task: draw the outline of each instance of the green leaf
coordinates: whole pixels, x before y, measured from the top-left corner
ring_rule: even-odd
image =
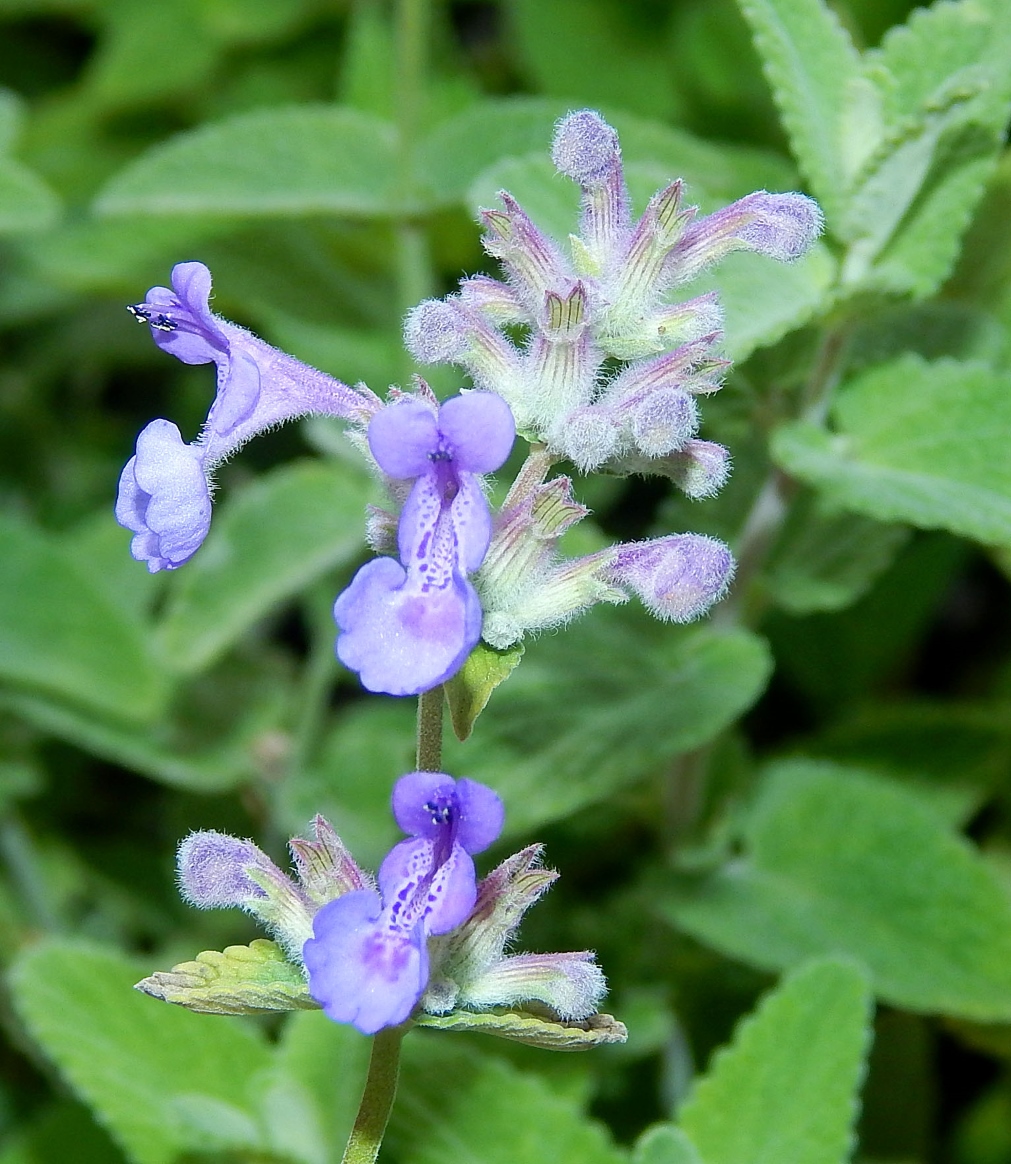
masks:
[[[704,1164],[696,1148],[686,1134],[679,1128],[669,1124],[659,1124],[647,1129],[637,1141],[631,1164]]]
[[[101,593],[71,555],[56,540],[31,527],[8,518],[0,522],[0,559],[5,563],[0,575],[0,678],[127,720],[150,720],[164,705],[168,687],[137,621],[119,609]]]
[[[678,299],[713,289],[718,293],[724,312],[725,350],[734,361],[741,362],[755,350],[775,343],[789,332],[807,323],[827,305],[837,266],[826,247],[817,242],[806,255],[792,263],[782,263],[759,254],[741,253],[728,256],[712,271],[677,290]]]
[[[716,1053],[706,1076],[700,1080],[681,1111],[678,1121],[707,1164],[845,1164],[854,1141],[853,1126],[858,1110],[857,1095],[870,1036],[870,998],[866,976],[859,967],[842,960],[823,960],[805,965],[786,978],[736,1030],[732,1045]]]
[[[844,118],[861,86],[860,57],[831,8],[821,0],[737,0],[753,31],[756,45],[800,167],[833,227],[841,217],[846,174],[843,147]]]
[[[418,1014],[414,1019],[415,1025],[428,1029],[478,1032],[490,1034],[508,1040],[550,1050],[579,1051],[602,1045],[626,1042],[628,1036],[625,1026],[610,1015],[598,1014],[580,1022],[553,1021],[533,1014],[513,1011],[478,1012],[458,1010],[445,1015]]]
[[[603,799],[669,764],[674,756],[708,742],[758,698],[768,678],[771,664],[763,641],[745,631],[722,632],[707,627],[684,631],[661,628],[643,619],[639,624],[617,612],[596,610],[565,634],[528,644],[523,664],[484,713],[481,730],[465,744],[446,741],[448,770],[458,770],[494,785],[507,804],[507,832],[513,836]]]
[[[541,189],[553,187],[573,213],[565,220],[563,237],[574,228],[579,194],[575,184],[557,176],[548,157],[556,121],[572,109],[572,102],[525,97],[483,101],[437,126],[421,146],[422,164],[428,185],[442,201],[467,203],[470,207],[494,205],[497,191],[505,186],[522,201],[529,214],[534,210],[526,204],[527,193],[514,189],[510,169],[503,169],[499,178],[490,176],[478,185],[481,175],[509,159],[521,159],[540,168],[537,183]],[[779,190],[796,188],[796,175],[789,163],[778,155],[751,147],[712,143],[665,124],[636,117],[624,111],[605,107],[601,112],[620,134],[622,153],[634,202],[641,211],[652,192],[677,176],[686,179],[691,200],[702,199],[709,209],[760,188]]]
[[[107,215],[139,214],[262,215],[295,216],[317,214],[334,214],[355,217],[389,216],[405,208],[397,191],[393,127],[384,121],[345,107],[305,105],[251,111],[183,133],[149,150],[111,179],[96,201],[96,213]]]
[[[676,74],[670,64],[667,38],[661,22],[668,9],[642,11],[619,0],[554,0],[549,5],[533,0],[514,0],[509,9],[524,71],[532,75],[539,90],[569,99],[570,107],[618,103],[637,113],[668,118],[677,111]]]
[[[14,159],[0,159],[0,233],[16,233],[47,230],[54,225],[61,213],[60,201],[50,188],[33,172]]]
[[[550,1089],[542,1076],[520,1072],[506,1063],[470,1052],[461,1042],[418,1034],[405,1041],[401,1082],[387,1140],[397,1159],[407,1164],[444,1164],[449,1160],[465,1160],[470,1164],[513,1164],[549,1160],[556,1164],[624,1164],[625,1155],[612,1144],[603,1127],[588,1119],[573,1100]]]
[[[223,791],[247,782],[270,767],[271,747],[285,724],[290,705],[286,671],[274,665],[270,656],[232,655],[219,666],[177,691],[169,714],[143,726],[129,725],[82,711],[28,693],[14,692],[0,694],[0,705],[42,730],[115,763],[168,785],[204,793]],[[296,823],[301,826],[309,812]]]
[[[206,542],[192,562],[180,573],[157,634],[167,660],[180,672],[193,673],[208,667],[274,606],[292,595],[327,570],[356,556],[364,542],[364,511],[369,485],[366,475],[346,463],[305,461],[276,469],[227,502],[217,514]]]
[[[173,1164],[181,1151],[205,1148],[208,1136],[195,1118],[199,1107],[209,1105],[234,1128],[256,1129],[257,1120],[248,1095],[253,1076],[270,1066],[269,1047],[254,1028],[165,1006],[132,990],[139,966],[116,953],[66,941],[53,941],[33,946],[19,957],[10,973],[14,1003],[21,1020],[76,1094],[92,1107],[103,1125],[137,1164]]]
[[[889,30],[879,49],[867,54],[867,73],[881,95],[886,139],[856,189],[842,233],[855,242],[843,268],[845,280],[923,296],[931,294],[950,271],[958,252],[959,243],[996,163],[1011,105],[1011,81],[1005,64],[1011,47],[1011,19],[1004,5],[964,2],[935,4],[929,9],[915,9],[906,24]]]
[[[883,521],[903,521],[926,528],[940,528],[987,543],[1011,544],[1011,459],[1007,455],[1007,434],[1011,429],[1011,393],[1008,379],[984,365],[943,360],[928,363],[912,353],[861,375],[840,392],[833,413],[838,432],[834,435],[806,421],[789,424],[776,431],[772,446],[773,457],[786,471],[820,489],[835,504]]]
[[[68,1160],[73,1160],[75,1164],[123,1164],[124,1158],[115,1145],[94,1121],[84,1106],[69,1100],[58,1100],[45,1108],[4,1139],[3,1148],[0,1152],[0,1164],[64,1164]]]
[[[766,583],[775,602],[790,613],[803,615],[817,611],[832,611],[844,608],[864,595],[877,578],[890,564],[909,536],[909,531],[903,526],[883,524],[862,516],[831,510],[816,495],[806,494],[795,501],[767,568]]]
[[[745,826],[745,855],[709,877],[677,885],[665,899],[662,912],[680,927],[729,954],[765,969],[782,969],[819,954],[844,954],[859,959],[870,969],[876,993],[886,1001],[908,1010],[988,1021],[1003,1021],[1011,1017],[1011,902],[996,875],[967,841],[945,829],[912,791],[861,771],[813,761],[796,760],[777,764],[768,773]]]
[[[522,645],[505,650],[497,650],[480,641],[459,672],[444,684],[454,732],[459,740],[464,741],[469,738],[477,717],[485,708],[495,688],[507,678],[519,664],[525,651]]]
[[[200,1013],[223,1015],[252,1014],[320,1008],[310,995],[304,973],[287,959],[275,942],[257,938],[248,946],[231,946],[222,951],[203,951],[193,960],[178,964],[168,971],[158,971],[137,983],[135,988],[155,998]]]
[[[311,1164],[339,1164],[356,1115],[366,1076],[372,1040],[348,1024],[335,1023],[317,1010],[292,1013],[286,1023],[274,1056],[277,1077],[298,1089],[312,1104],[313,1123],[318,1130],[320,1149],[316,1154],[305,1153],[305,1159]],[[294,1138],[290,1132],[281,1142],[291,1144]]]

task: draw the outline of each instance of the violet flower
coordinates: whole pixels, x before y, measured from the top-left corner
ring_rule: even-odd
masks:
[[[482,607],[468,576],[481,566],[491,538],[491,516],[477,475],[497,470],[510,453],[516,430],[508,407],[498,395],[477,391],[452,398],[437,409],[417,397],[403,397],[376,414],[368,427],[368,443],[379,467],[394,481],[415,479],[400,516],[397,541],[400,561],[383,556],[364,565],[334,604],[334,616],[340,632],[336,646],[338,658],[359,676],[368,690],[396,695],[413,695],[435,687],[458,671],[481,635]]]
[[[366,1035],[406,1021],[421,998],[429,979],[428,937],[453,931],[469,917],[477,900],[477,882],[471,855],[486,849],[501,832],[504,812],[500,799],[490,788],[466,779],[456,781],[441,772],[413,772],[399,779],[393,792],[393,811],[398,824],[411,837],[395,846],[379,868],[379,891],[366,888],[349,892],[319,909],[313,921],[314,936],[302,947],[311,993],[331,1019],[351,1023]]]
[[[253,436],[284,421],[307,414],[323,414],[362,422],[381,406],[371,393],[350,387],[273,348],[248,331],[213,314],[209,308],[211,276],[206,265],[188,261],[172,268],[172,288],[151,287],[144,302],[128,308],[140,322],[148,324],[156,344],[186,364],[217,364],[217,392],[199,438],[191,444],[184,443],[177,427],[163,418],[150,422],[138,437],[136,452],[122,472],[116,509],[116,520],[136,534],[130,550],[135,558],[146,562],[151,572],[180,567],[196,552],[209,530],[211,507],[211,474],[213,469]]]

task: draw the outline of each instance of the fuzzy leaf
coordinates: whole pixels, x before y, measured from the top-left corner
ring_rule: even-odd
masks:
[[[432,1029],[482,1032],[544,1049],[564,1051],[579,1051],[602,1045],[626,1042],[627,1029],[610,1015],[598,1014],[580,1022],[552,1021],[533,1014],[512,1011],[490,1012],[475,1012],[458,1010],[446,1015],[421,1014],[414,1017],[414,1025]]]
[[[884,524],[858,515],[830,510],[819,504],[817,497],[807,494],[794,504],[767,569],[766,583],[777,605],[794,614],[839,610],[859,599],[889,565],[909,536],[909,531],[903,526]]]
[[[857,1096],[870,1036],[870,996],[865,973],[853,963],[827,959],[800,967],[764,998],[755,1012],[740,1023],[730,1046],[717,1052],[705,1076],[699,1081],[679,1114],[679,1122],[707,1164],[843,1164],[849,1157],[858,1107]]]
[[[233,498],[217,513],[205,545],[180,574],[159,629],[159,640],[167,658],[178,671],[192,673],[205,669],[280,601],[292,595],[328,569],[353,557],[362,547],[364,536],[363,512],[368,490],[367,477],[349,464],[332,462],[298,462],[273,471]]]
[[[845,180],[842,138],[844,116],[853,97],[854,87],[860,84],[860,57],[835,14],[823,0],[737,0],[754,33],[755,43],[798,161],[831,226],[841,218]]]
[[[159,971],[139,981],[135,988],[153,997],[199,1013],[230,1015],[319,1008],[310,995],[305,978],[299,968],[287,960],[275,942],[257,938],[248,946],[229,946],[223,952],[205,951],[197,955],[195,960],[178,964],[169,971]]]
[[[271,1058],[266,1042],[254,1028],[186,1013],[178,1008],[163,1006],[130,989],[137,976],[137,964],[118,954],[81,944],[51,941],[29,948],[14,964],[11,980],[15,1006],[22,1021],[77,1095],[91,1106],[102,1123],[136,1164],[174,1164],[180,1152],[206,1148],[207,1136],[194,1107],[213,1105],[218,1119],[249,1132],[257,1127],[257,1118],[247,1093],[254,1076],[268,1067]],[[243,1144],[247,1149],[259,1147],[256,1138]]]
[[[444,684],[453,728],[458,739],[464,741],[469,737],[476,719],[486,706],[494,689],[506,679],[520,663],[524,649],[522,645],[505,650],[497,650],[480,641],[459,672]]]
[[[5,564],[0,572],[0,680],[26,686],[122,720],[149,721],[163,708],[169,688],[140,624],[103,594],[77,565],[73,554],[56,540],[26,524],[7,518],[0,522],[0,560]]]
[[[597,610],[563,635],[529,644],[523,664],[485,712],[481,730],[464,745],[447,740],[446,761],[450,768],[494,785],[507,804],[506,829],[511,836],[610,796],[663,766],[679,753],[701,745],[732,721],[760,695],[771,665],[763,641],[745,631],[721,632],[706,628],[685,631],[659,628],[643,619],[640,626],[618,612]]]
[[[1007,434],[1011,429],[1011,383],[984,365],[942,360],[930,364],[912,353],[861,375],[840,393],[835,408],[836,436],[803,420],[783,427],[774,435],[773,456],[785,470],[819,488],[833,503],[883,521],[903,521],[926,528],[940,528],[987,543],[1011,544],[1011,459],[1007,454]]]
[[[997,877],[970,844],[941,825],[916,794],[884,779],[831,764],[799,760],[781,763],[770,770],[745,827],[745,855],[709,877],[680,883],[665,899],[662,911],[677,925],[724,952],[766,969],[783,969],[814,955],[841,954],[857,958],[870,969],[875,990],[882,999],[905,1009],[986,1021],[1011,1019],[1011,901]]]
[[[305,105],[249,111],[175,136],[147,151],[112,178],[95,203],[96,212],[105,215],[129,214],[298,216],[327,213],[355,217],[387,216],[402,208],[397,190],[393,127],[384,121],[345,107]]]
[[[597,1122],[587,1118],[578,1101],[547,1086],[544,1075],[521,1071],[502,1060],[479,1052],[473,1041],[428,1037],[419,1032],[405,1041],[400,1088],[386,1142],[395,1158],[407,1164],[445,1164],[450,1160],[478,1164],[512,1164],[549,1160],[556,1164],[624,1164],[626,1157]]]

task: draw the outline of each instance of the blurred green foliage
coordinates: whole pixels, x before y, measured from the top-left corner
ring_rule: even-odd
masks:
[[[264,437],[223,468],[215,525],[201,553],[179,574],[148,576],[110,513],[118,474],[143,423],[165,414],[193,437],[212,393],[212,373],[167,359],[122,310],[184,259],[204,260],[215,273],[216,309],[322,369],[381,391],[409,374],[398,325],[412,298],[449,291],[461,273],[489,269],[472,215],[507,186],[542,226],[565,238],[578,206],[546,158],[555,118],[592,104],[618,128],[637,210],[660,183],[679,175],[706,211],[755,189],[808,189],[826,213],[825,239],[792,267],[738,254],[690,289],[720,291],[734,373],[705,409],[705,435],[731,447],[735,476],[721,498],[694,504],[640,480],[576,480],[596,524],[586,541],[688,530],[716,532],[741,551],[738,588],[706,625],[660,627],[635,610],[600,611],[529,646],[464,743],[447,743],[447,767],[495,785],[506,799],[508,844],[543,840],[563,879],[523,929],[527,949],[598,949],[629,1044],[560,1057],[473,1034],[418,1032],[407,1039],[402,1090],[384,1153],[389,1161],[618,1164],[1008,1164],[1011,1160],[1011,253],[1011,162],[1003,144],[1011,103],[1011,0],[835,0],[456,0],[432,5],[426,91],[407,117],[398,88],[396,9],[381,0],[0,0],[0,951],[8,972],[0,1009],[0,1164],[337,1163],[362,1083],[366,1041],[310,1011],[272,1022],[187,1014],[128,989],[143,974],[256,935],[239,915],[186,911],[173,890],[174,845],[191,828],[251,834],[280,861],[286,838],[322,810],[365,864],[376,864],[395,837],[386,805],[393,780],[413,765],[413,707],[363,694],[332,658],[331,600],[366,554],[363,513],[375,486],[329,422],[314,420]]]

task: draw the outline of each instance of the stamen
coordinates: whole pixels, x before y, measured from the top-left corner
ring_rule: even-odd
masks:
[[[150,312],[142,305],[131,305],[126,308],[139,323],[147,323],[150,319]]]
[[[178,324],[169,317],[163,314],[161,314],[150,320],[150,324],[154,329],[167,332],[172,332],[178,329]]]
[[[451,804],[442,804],[430,801],[424,804],[424,811],[430,815],[433,824],[438,825],[446,825],[451,823],[453,815],[453,808]]]

